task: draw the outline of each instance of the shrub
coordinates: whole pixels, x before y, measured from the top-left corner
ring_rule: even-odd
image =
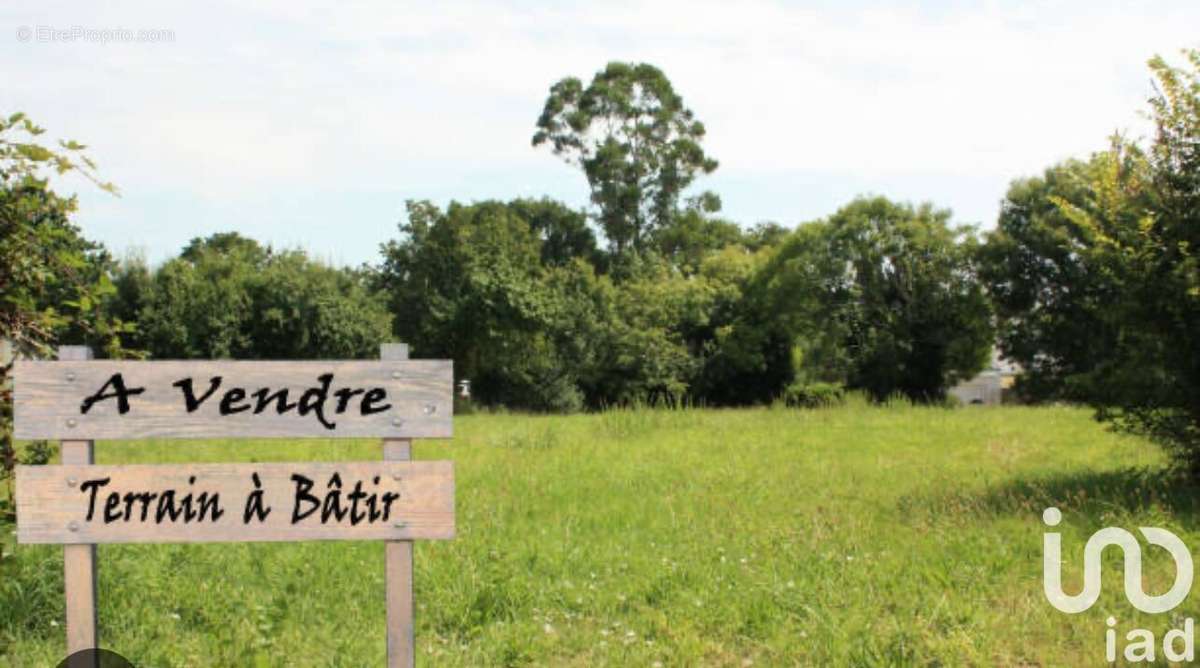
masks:
[[[818,408],[841,404],[845,398],[845,390],[843,386],[837,383],[817,382],[808,383],[794,382],[786,387],[782,397],[786,406],[800,408]]]

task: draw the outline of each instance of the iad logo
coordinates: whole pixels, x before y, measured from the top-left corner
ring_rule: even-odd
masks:
[[[1138,529],[1150,544],[1165,548],[1171,555],[1176,565],[1176,577],[1173,585],[1167,593],[1157,596],[1147,595],[1142,588],[1142,560],[1141,545],[1131,532],[1116,527],[1106,527],[1093,534],[1084,547],[1084,587],[1078,595],[1070,596],[1062,590],[1061,535],[1056,532],[1044,533],[1044,592],[1050,604],[1064,613],[1079,613],[1088,609],[1097,601],[1101,591],[1101,554],[1105,547],[1120,546],[1124,556],[1124,585],[1126,597],[1135,608],[1146,613],[1160,613],[1168,611],[1180,604],[1190,591],[1193,580],[1193,560],[1184,543],[1174,534],[1162,528],[1142,527]],[[1050,507],[1043,512],[1043,522],[1052,527],[1061,523],[1062,513],[1056,508]]]
[[[1164,548],[1173,558],[1176,568],[1175,582],[1166,593],[1158,596],[1148,596],[1142,588],[1142,558],[1141,545],[1133,534],[1121,528],[1107,527],[1093,533],[1084,547],[1083,589],[1076,595],[1067,595],[1062,588],[1062,556],[1061,535],[1056,532],[1043,533],[1044,559],[1044,592],[1051,605],[1065,613],[1080,613],[1090,608],[1098,599],[1101,592],[1101,554],[1106,547],[1118,546],[1123,554],[1125,596],[1140,611],[1151,614],[1167,612],[1180,604],[1189,593],[1193,580],[1193,562],[1189,550],[1176,535],[1164,529],[1145,527],[1138,528],[1149,544]],[[1171,662],[1192,662],[1195,657],[1195,624],[1191,618],[1186,618],[1182,628],[1167,630],[1161,640],[1162,657]],[[1133,629],[1124,635],[1124,659],[1131,663],[1152,662],[1156,660],[1156,638],[1152,631],[1145,629]],[[1116,662],[1118,655],[1117,620],[1110,616],[1106,621],[1105,641],[1107,662]],[[1049,527],[1057,526],[1062,520],[1061,511],[1052,507],[1043,511],[1043,521]]]

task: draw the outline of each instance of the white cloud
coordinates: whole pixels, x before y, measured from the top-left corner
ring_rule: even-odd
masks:
[[[961,174],[989,180],[997,201],[1010,178],[1038,171],[1053,161],[1099,148],[1113,129],[1144,130],[1138,114],[1150,89],[1145,62],[1154,53],[1172,54],[1194,42],[1200,6],[1193,2],[1157,2],[1153,14],[1142,3],[987,3],[972,9],[945,2],[901,7],[831,3],[800,8],[776,2],[587,3],[536,8],[488,3],[343,3],[334,8],[298,7],[292,2],[171,6],[149,2],[118,6],[42,2],[0,8],[0,58],[8,70],[0,97],[0,112],[20,108],[57,133],[89,142],[107,177],[118,182],[128,195],[103,215],[149,219],[137,192],[184,192],[225,205],[246,197],[342,196],[363,189],[421,196],[421,188],[440,195],[472,174],[503,174],[527,192],[563,166],[528,142],[548,86],[563,75],[589,76],[609,60],[644,60],[661,66],[709,129],[708,149],[721,161],[721,180],[742,184],[726,204],[737,216],[739,199],[753,198],[755,177],[774,181],[762,194],[773,199],[740,209],[790,222],[813,213],[778,190],[789,175],[854,174],[859,182],[883,184],[935,174]],[[22,43],[13,38],[17,26],[170,28],[176,41],[156,44]],[[259,234],[291,235],[308,223],[264,220]],[[954,190],[918,194],[961,209]],[[494,192],[472,181],[470,195]]]

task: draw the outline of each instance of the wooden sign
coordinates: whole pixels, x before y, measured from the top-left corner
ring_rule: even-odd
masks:
[[[165,543],[169,542],[450,539],[455,533],[453,463],[445,461],[381,462],[343,463],[201,464],[97,466],[19,466],[16,473],[17,537],[21,543]]]
[[[17,361],[14,372],[14,437],[21,439],[104,439],[262,437],[448,437],[452,435],[453,373],[451,361],[372,361],[284,362],[238,361]]]
[[[253,361],[93,361],[87,347],[63,346],[58,361],[17,361],[14,372],[14,434],[17,439],[61,439],[62,466],[18,466],[16,474],[19,543],[63,543],[67,654],[98,647],[96,544],[224,541],[383,540],[385,544],[385,584],[388,666],[412,668],[415,658],[413,611],[413,539],[453,539],[455,532],[453,464],[442,461],[410,462],[412,437],[449,437],[452,431],[453,373],[451,361],[410,361],[406,344],[382,344],[379,361],[265,362]],[[224,437],[380,437],[384,461],[344,463],[200,464],[94,466],[94,439],[187,439]]]

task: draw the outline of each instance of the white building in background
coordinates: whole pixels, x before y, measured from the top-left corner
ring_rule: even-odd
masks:
[[[1020,366],[1001,358],[998,351],[993,348],[990,365],[972,379],[960,383],[949,390],[949,394],[965,405],[977,404],[988,405],[999,405],[1002,401],[1004,391],[1012,387],[1016,377],[1020,372]]]

